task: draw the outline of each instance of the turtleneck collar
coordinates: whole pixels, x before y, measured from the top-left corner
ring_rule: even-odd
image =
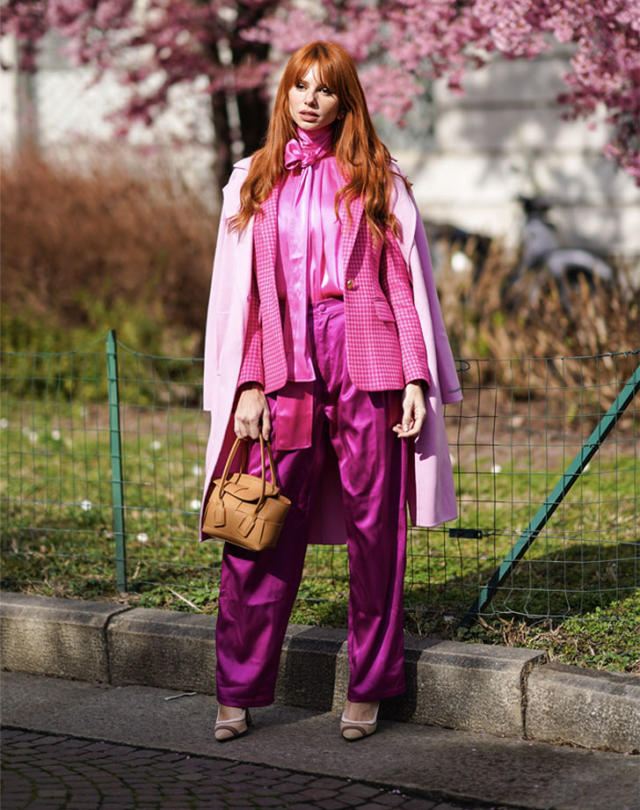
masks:
[[[285,153],[285,168],[289,170],[299,167],[303,169],[312,165],[330,152],[332,143],[332,124],[312,130],[297,129],[297,139],[292,139],[286,144]]]
[[[333,130],[333,123],[326,126],[310,130],[303,129],[297,126],[297,138],[303,148],[310,147],[320,147],[324,148],[329,146],[331,142]]]

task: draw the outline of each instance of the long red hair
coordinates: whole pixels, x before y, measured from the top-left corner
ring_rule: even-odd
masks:
[[[341,116],[333,124],[333,147],[338,165],[345,178],[345,185],[337,194],[335,204],[337,215],[340,198],[344,199],[348,212],[350,201],[361,197],[366,218],[376,239],[382,239],[387,228],[397,232],[396,220],[389,210],[392,176],[390,152],[378,137],[368,111],[365,97],[353,59],[344,48],[334,42],[316,41],[299,48],[289,59],[278,88],[264,146],[255,152],[246,178],[240,192],[241,208],[231,220],[232,229],[244,229],[252,216],[260,211],[261,206],[285,172],[284,157],[286,143],[297,136],[296,127],[290,112],[288,95],[291,87],[305,76],[311,67],[316,67],[321,81],[337,95],[340,105]]]

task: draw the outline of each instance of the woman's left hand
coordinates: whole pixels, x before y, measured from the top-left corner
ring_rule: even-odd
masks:
[[[422,386],[420,382],[410,382],[405,387],[403,392],[402,403],[403,412],[402,423],[396,425],[392,428],[399,438],[407,438],[417,436],[420,432],[426,416],[426,408],[424,395]]]

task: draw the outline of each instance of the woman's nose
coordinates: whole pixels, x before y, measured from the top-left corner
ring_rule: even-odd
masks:
[[[305,95],[304,100],[306,105],[310,107],[316,106],[317,100],[314,92],[308,89]]]

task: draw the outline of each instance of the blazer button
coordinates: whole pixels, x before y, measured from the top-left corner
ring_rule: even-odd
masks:
[[[351,279],[350,279],[346,281],[346,289],[351,290],[354,288],[354,281]]]

